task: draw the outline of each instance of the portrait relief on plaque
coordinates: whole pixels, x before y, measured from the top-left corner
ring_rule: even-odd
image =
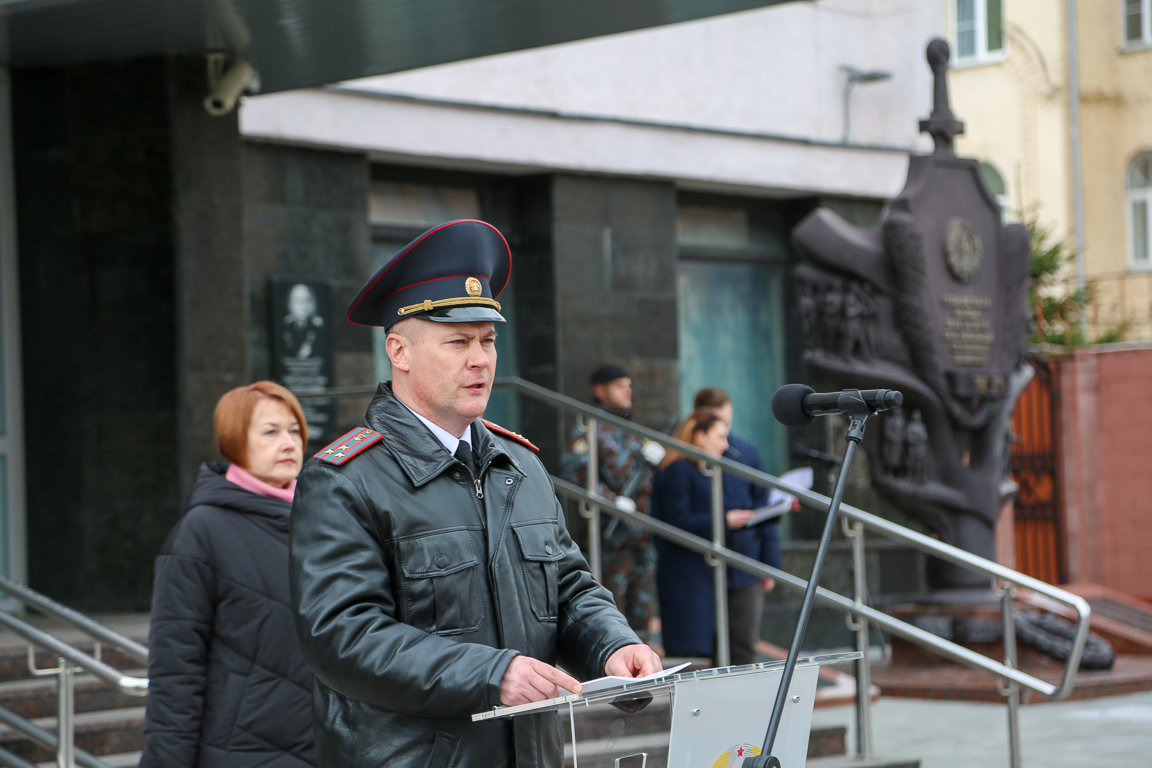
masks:
[[[321,280],[272,277],[269,282],[271,376],[299,397],[308,424],[310,443],[328,442],[322,438],[330,431],[333,413],[332,398],[306,398],[308,393],[323,390],[332,386],[332,349],[329,312],[329,285]]]
[[[980,269],[983,253],[983,244],[972,223],[961,217],[954,217],[946,223],[945,250],[946,262],[954,278],[960,283],[966,285],[976,276]]]

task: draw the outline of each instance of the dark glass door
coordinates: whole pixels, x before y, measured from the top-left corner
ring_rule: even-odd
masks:
[[[681,412],[690,413],[695,392],[706,386],[719,386],[730,394],[734,409],[733,431],[758,446],[768,472],[776,475],[789,468],[787,433],[772,417],[770,403],[774,391],[786,382],[786,312],[785,289],[787,276],[783,265],[713,259],[689,259],[681,258],[678,279],[680,381]]]

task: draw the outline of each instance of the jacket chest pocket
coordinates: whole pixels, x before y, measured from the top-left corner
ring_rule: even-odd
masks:
[[[556,621],[558,616],[558,570],[563,554],[558,543],[557,526],[553,523],[540,523],[520,526],[513,528],[523,559],[523,566],[531,608],[540,621]]]
[[[402,619],[405,623],[441,635],[450,635],[476,631],[480,627],[483,617],[480,577],[480,562],[474,551],[470,535],[465,531],[449,531],[400,542],[398,548],[403,577],[402,588]]]

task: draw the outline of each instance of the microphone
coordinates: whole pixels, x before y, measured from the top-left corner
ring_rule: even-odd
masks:
[[[802,384],[787,384],[778,389],[772,400],[772,411],[775,418],[785,426],[803,426],[811,423],[815,416],[838,413],[847,413],[860,415],[871,414],[900,406],[904,399],[899,391],[885,389],[860,391],[851,389],[836,393],[815,393],[812,388]]]

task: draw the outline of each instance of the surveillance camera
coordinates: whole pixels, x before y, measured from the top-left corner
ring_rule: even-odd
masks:
[[[255,70],[249,63],[243,60],[235,60],[212,86],[209,94],[204,101],[204,107],[211,116],[222,116],[232,111],[238,99],[256,78]]]

